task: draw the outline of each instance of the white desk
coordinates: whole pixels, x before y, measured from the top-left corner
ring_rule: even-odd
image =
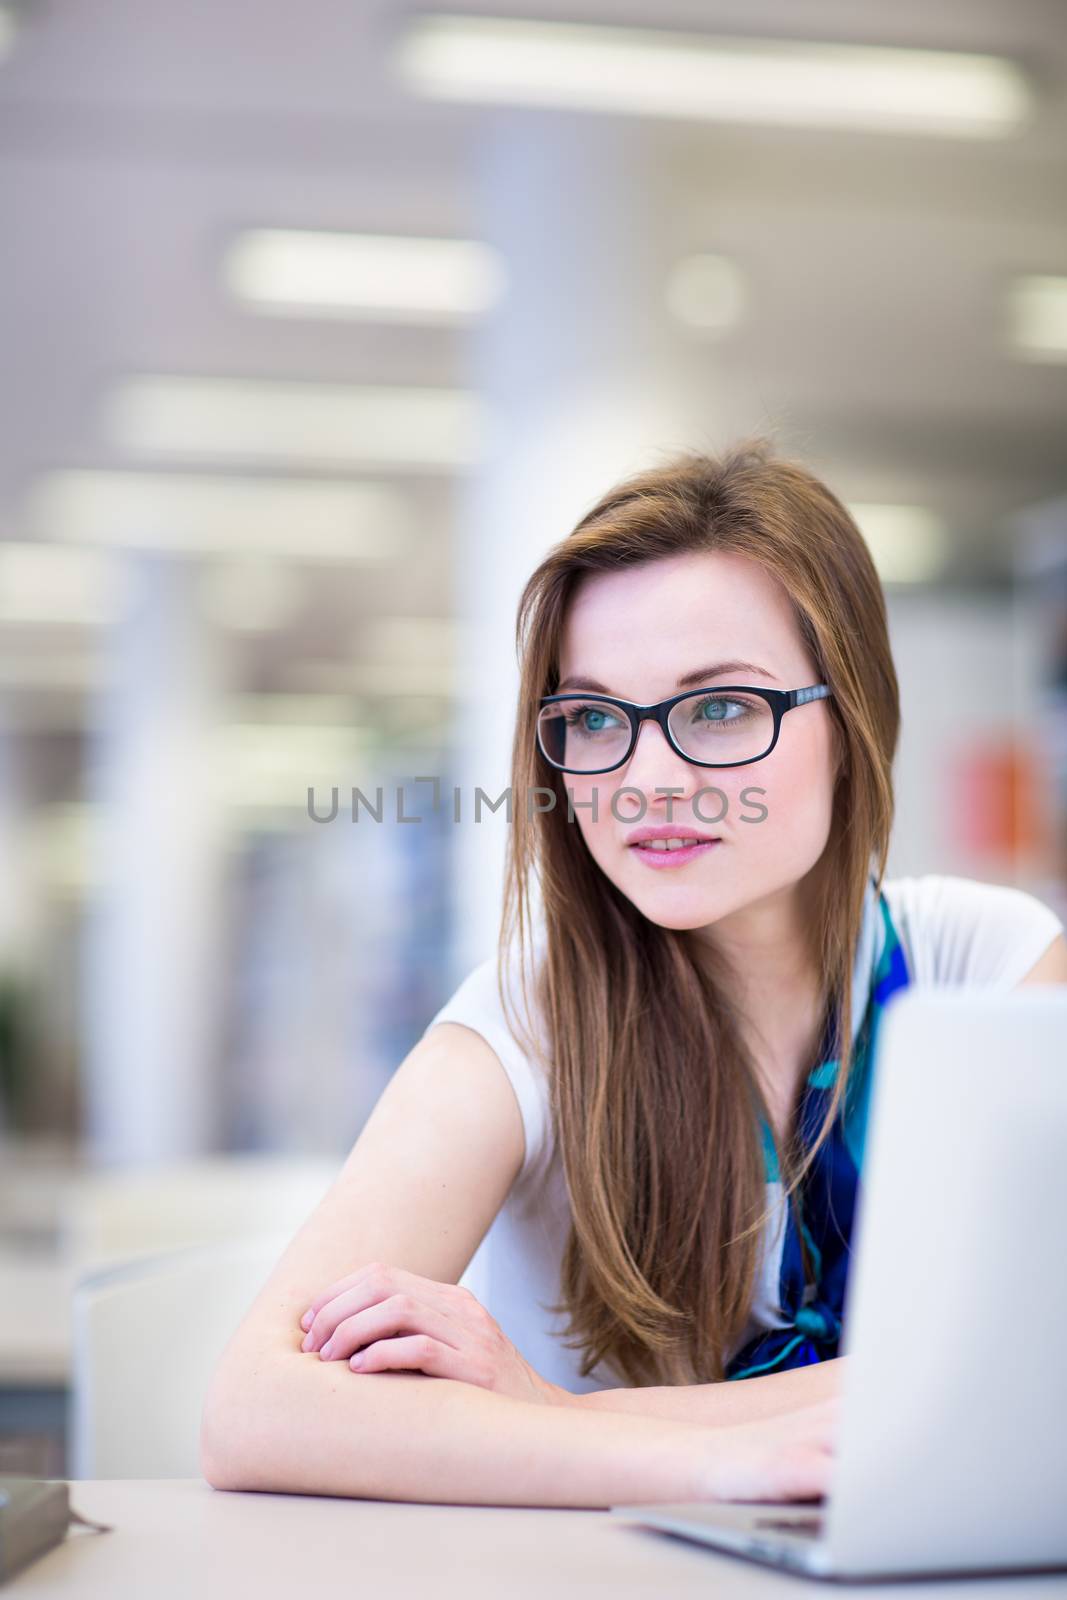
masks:
[[[215,1491],[202,1479],[76,1480],[71,1483],[71,1504],[84,1514],[114,1524],[114,1531],[100,1534],[74,1525],[64,1542],[14,1578],[4,1595],[56,1596],[58,1600],[171,1600],[215,1600],[248,1593],[265,1600],[321,1595],[382,1595],[394,1600],[502,1600],[559,1600],[565,1596],[686,1597],[730,1596],[732,1600],[799,1600],[806,1592],[831,1598],[847,1592],[872,1600],[872,1586],[819,1585],[619,1520],[599,1511],[427,1505],[322,1497]],[[880,1600],[1067,1600],[1067,1574],[967,1581],[877,1585]]]

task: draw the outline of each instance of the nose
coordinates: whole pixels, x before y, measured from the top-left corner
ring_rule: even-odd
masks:
[[[668,796],[655,794],[656,788],[680,788],[684,792],[689,786],[696,769],[673,750],[662,730],[653,718],[646,718],[641,722],[636,743],[627,763],[620,771],[621,784],[640,790],[645,795],[647,802],[664,804]]]

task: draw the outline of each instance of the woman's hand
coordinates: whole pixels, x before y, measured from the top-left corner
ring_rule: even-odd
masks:
[[[426,1278],[397,1267],[373,1263],[329,1285],[314,1297],[299,1323],[307,1331],[301,1349],[329,1360],[347,1358],[350,1369],[362,1373],[404,1369],[471,1383],[511,1397],[542,1404],[570,1404],[576,1397],[541,1377],[523,1358],[478,1300],[467,1288]]]
[[[719,1426],[708,1432],[698,1476],[698,1497],[716,1500],[792,1500],[813,1498],[828,1494],[840,1403],[836,1397],[753,1422]]]

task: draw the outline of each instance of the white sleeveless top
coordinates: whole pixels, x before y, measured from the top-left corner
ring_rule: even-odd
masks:
[[[543,1377],[575,1393],[619,1386],[619,1377],[600,1363],[587,1378],[579,1376],[579,1353],[561,1342],[566,1319],[545,1309],[560,1296],[559,1269],[570,1220],[569,1199],[551,1125],[547,1082],[542,1068],[513,1036],[497,994],[495,953],[474,968],[426,1026],[424,1033],[441,1021],[460,1022],[482,1035],[497,1055],[517,1097],[525,1134],[524,1165],[463,1278],[522,1354]],[[947,986],[969,983],[996,990],[1012,989],[1065,927],[1058,915],[1040,899],[1020,889],[945,874],[884,880],[883,889],[914,983]],[[760,1270],[749,1323],[737,1345],[738,1350],[758,1329],[784,1326],[777,1297],[785,1214],[780,1183],[767,1184],[770,1219],[765,1229]],[[862,1023],[884,933],[873,884],[869,880],[853,976],[853,1041]],[[509,970],[509,991],[516,1013],[525,1020],[515,958]],[[529,961],[534,967],[545,932],[537,929]],[[542,1022],[531,1018],[534,1035],[548,1046]]]

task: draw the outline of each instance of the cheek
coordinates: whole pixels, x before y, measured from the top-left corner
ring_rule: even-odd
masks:
[[[584,779],[568,773],[565,782],[565,790],[562,804],[563,814],[568,826],[578,829],[592,855],[596,858],[599,852],[606,848],[610,830],[621,826],[612,815],[610,808],[611,795],[614,791],[605,786],[603,780],[592,777]]]
[[[744,810],[750,814],[757,803],[767,808],[767,818],[757,825],[744,824],[736,831],[753,834],[758,841],[802,848],[813,844],[821,849],[832,817],[833,783],[832,748],[827,730],[826,737],[818,734],[780,744],[769,758],[752,769],[754,775],[747,780],[749,785],[763,789],[765,793],[752,795]]]
[[[611,783],[606,775],[585,780],[568,775],[574,819],[566,824],[578,829],[591,857],[612,881],[618,883],[628,864],[620,847],[622,839],[629,829],[649,819],[649,807],[641,817],[637,799],[624,783]],[[718,802],[713,799],[708,810],[718,810]],[[564,795],[564,817],[568,816]],[[617,795],[614,813],[611,802]]]

